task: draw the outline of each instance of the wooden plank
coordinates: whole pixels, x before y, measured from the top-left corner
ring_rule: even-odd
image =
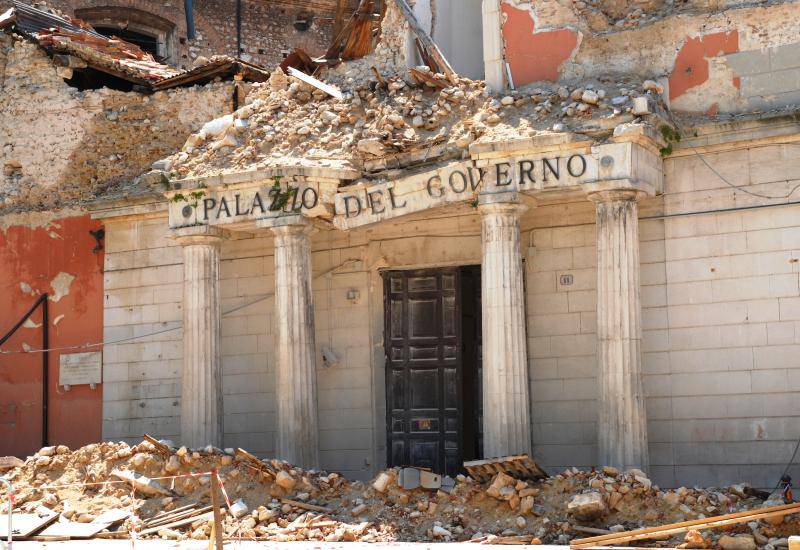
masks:
[[[35,510],[35,513],[24,514],[20,513],[12,513],[12,534],[14,538],[21,537],[27,537],[37,533],[52,523],[59,517],[59,513],[50,510],[41,506]],[[8,539],[8,515],[4,514],[0,516],[0,538]]]
[[[146,523],[157,520],[162,518],[180,513],[190,509],[200,507],[199,501],[194,503],[189,504],[167,511],[163,511],[143,521]]]
[[[489,481],[493,476],[500,472],[506,473],[517,479],[529,479],[534,480],[547,477],[547,473],[541,468],[526,454],[524,455],[516,455],[464,462],[464,467],[470,476],[478,481],[483,482]]]
[[[288,499],[281,499],[281,502],[285,504],[307,510],[320,512],[328,514],[332,513],[332,509],[325,507],[292,500]]]
[[[401,11],[415,35],[427,53],[436,63],[452,84],[456,82],[456,74],[449,63],[444,56],[438,46],[420,25],[412,11],[406,0],[394,0],[397,6]]]
[[[137,532],[137,536],[141,536],[156,533],[162,529],[170,529],[190,524],[198,520],[208,520],[213,519],[213,511],[210,511],[203,514],[182,519],[167,524],[145,529],[141,531]]]
[[[712,529],[772,517],[783,516],[794,513],[800,513],[800,502],[787,505],[784,505],[699,519],[631,531],[574,540],[570,543],[571,548],[591,548],[597,546],[609,546],[631,541],[665,537],[692,530]]]
[[[219,495],[219,480],[217,470],[212,470],[210,489],[214,522],[213,530],[215,535],[216,546],[216,550],[223,550],[223,533],[222,516],[220,508]]]
[[[111,526],[111,523],[98,523],[56,522],[51,525],[39,533],[36,536],[72,539],[86,539],[94,537],[95,535]]]
[[[154,446],[159,453],[169,456],[172,454],[172,450],[169,447],[153,437],[147,434],[142,437]]]
[[[237,448],[235,452],[236,457],[271,477],[275,479],[277,473],[271,466],[245,450],[241,448]]]
[[[337,99],[342,99],[343,95],[341,91],[334,86],[325,83],[292,67],[287,67],[287,71],[291,77],[292,76],[320,90]]]
[[[150,521],[145,522],[144,526],[148,528],[166,524],[186,517],[190,517],[198,514],[207,512],[212,510],[212,505],[200,508],[187,510],[171,516],[167,516]]]

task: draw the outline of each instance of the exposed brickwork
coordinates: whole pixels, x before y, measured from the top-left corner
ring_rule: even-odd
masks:
[[[338,4],[338,0],[268,2],[264,0],[241,0],[241,55],[247,60],[272,68],[283,59],[283,52],[299,47],[314,55],[325,53],[332,39]],[[50,0],[47,5],[71,16],[84,9],[106,7],[120,8],[120,19],[125,20],[125,10],[136,10],[157,16],[169,22],[174,28],[169,39],[174,54],[169,61],[175,65],[189,67],[198,56],[210,56],[216,54],[237,55],[236,0],[196,0],[194,12],[196,38],[192,41],[187,39],[185,14],[182,1],[159,2],[150,0]],[[309,17],[311,22],[308,30],[297,30],[294,25],[297,19]],[[358,5],[357,0],[347,0],[349,4],[344,15],[345,21]],[[11,3],[7,0],[0,0],[0,11],[5,10]]]

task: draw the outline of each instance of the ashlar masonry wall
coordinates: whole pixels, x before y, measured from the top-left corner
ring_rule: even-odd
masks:
[[[783,196],[794,186],[800,155],[794,121],[700,130],[694,140],[665,159],[665,195],[642,202],[640,216],[643,351],[652,477],[660,486],[715,485],[744,481],[763,487],[773,486],[790,456],[800,431],[800,205],[749,195],[728,185],[754,184],[746,189],[767,196]],[[326,369],[318,356],[321,466],[364,480],[385,464],[385,403],[382,270],[480,264],[480,215],[465,205],[345,233],[325,230],[312,237],[317,348],[331,347],[341,363]],[[527,321],[534,456],[548,469],[596,466],[596,258],[594,208],[587,200],[562,204],[542,203],[522,217],[522,252],[526,268]],[[222,317],[222,335],[225,444],[269,456],[274,453],[275,399],[273,340],[273,261],[271,236],[252,234],[224,243],[221,262],[223,311],[241,308]],[[167,235],[167,219],[160,213],[152,219],[106,219],[106,339],[177,327],[181,318],[181,254]],[[180,396],[181,332],[177,330],[143,340],[106,347],[104,438],[137,440],[143,432],[177,439]]]

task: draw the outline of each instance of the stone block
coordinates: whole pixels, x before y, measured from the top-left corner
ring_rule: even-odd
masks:
[[[771,55],[769,50],[749,50],[726,55],[724,58],[730,68],[737,74],[742,76],[746,76],[769,72],[770,70],[770,59]]]
[[[557,293],[553,294],[528,294],[528,312],[529,316],[534,315],[541,315],[557,313],[567,313],[569,310],[568,293]]]
[[[529,325],[533,336],[542,336],[565,335],[577,334],[581,332],[581,315],[578,313],[567,313],[565,314],[535,315],[530,318],[533,322],[532,326]]]
[[[768,370],[762,370],[754,373],[752,377],[752,391],[758,393],[778,393],[785,392],[788,386],[788,377],[786,369],[770,369]]]
[[[677,374],[673,375],[671,380],[673,395],[680,396],[715,395],[745,394],[751,392],[751,372],[739,372],[713,373],[699,373]]]
[[[580,291],[569,291],[565,294],[568,300],[568,310],[571,312],[595,312],[596,310],[597,295],[595,290],[584,290]]]
[[[755,348],[753,351],[754,361],[754,368],[760,370],[782,368],[800,368],[800,345],[796,345],[771,346]]]
[[[800,68],[794,67],[788,69],[778,70],[766,73],[744,77],[741,82],[741,91],[742,95],[747,97],[751,96],[768,95],[795,91],[800,89]]]
[[[529,362],[529,375],[531,379],[535,381],[542,380],[550,380],[560,378],[557,367],[557,358],[538,358]]]
[[[529,265],[527,264],[532,271],[537,272],[561,270],[573,268],[573,248],[556,248],[554,249],[535,249],[534,254],[528,258]]]
[[[773,47],[768,49],[770,68],[773,71],[786,69],[800,67],[800,43],[794,43]]]
[[[795,343],[796,333],[796,327],[797,323],[794,321],[784,321],[780,322],[766,323],[767,338],[767,342],[763,345],[767,344],[772,345],[785,345]]]

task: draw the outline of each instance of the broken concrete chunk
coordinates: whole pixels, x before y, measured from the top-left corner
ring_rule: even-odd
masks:
[[[592,105],[596,105],[599,103],[600,97],[598,93],[593,90],[586,90],[581,94],[581,99],[584,103]]]
[[[11,456],[5,456],[0,458],[0,472],[1,472],[22,466],[26,463],[17,457]]]
[[[370,154],[376,156],[381,156],[386,154],[386,148],[381,141],[377,138],[371,138],[369,139],[364,139],[359,141],[357,145],[357,150],[360,152]]]
[[[152,495],[169,496],[170,492],[155,481],[145,476],[132,472],[120,470],[115,470],[110,473],[111,477],[126,481],[132,484],[135,489],[146,495]]]
[[[277,474],[275,482],[281,487],[285,489],[290,490],[295,487],[296,481],[287,471],[282,470]]]
[[[746,534],[744,535],[730,536],[726,535],[722,536],[718,541],[719,546],[724,550],[756,550],[756,544],[753,536]]]
[[[392,478],[385,472],[381,472],[374,481],[372,485],[377,492],[382,493],[386,490]]]
[[[515,483],[515,479],[500,471],[493,479],[490,486],[486,491],[486,494],[494,498],[501,498],[501,492],[503,488],[510,486]]]
[[[644,96],[640,96],[633,99],[633,104],[632,113],[636,116],[643,116],[651,113],[648,98]]]
[[[45,456],[50,457],[55,455],[56,453],[56,449],[58,449],[54,446],[47,446],[49,447],[45,447],[41,448],[37,454],[39,456]]]
[[[602,496],[599,492],[591,492],[577,495],[568,503],[568,512],[578,519],[585,520],[592,520],[601,517],[607,513],[607,508]]]

